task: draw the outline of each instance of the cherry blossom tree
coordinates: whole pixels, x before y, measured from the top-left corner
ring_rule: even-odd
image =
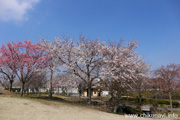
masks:
[[[58,71],[58,69],[62,66],[62,62],[58,62],[57,59],[57,57],[56,59],[52,50],[53,49],[55,48],[53,47],[57,47],[53,44],[55,43],[50,43],[50,42],[46,40],[42,37],[42,44],[45,49],[46,55],[46,66],[44,70],[45,71],[49,74],[49,97],[53,97],[52,94],[53,87],[53,83],[57,83],[57,80],[53,81],[54,79],[54,73]],[[65,42],[63,42],[59,44],[62,46],[65,45]],[[63,50],[62,48],[61,50]],[[56,86],[55,84],[54,86]]]
[[[166,89],[163,87],[166,87],[162,84],[164,84],[164,80],[162,78],[156,77],[158,78],[154,77],[156,78],[150,78],[148,81],[148,88],[152,90],[158,91]]]
[[[9,69],[11,69],[15,74],[20,81],[21,83],[21,96],[23,96],[24,91],[25,83],[30,80],[31,77],[37,73],[37,70],[40,70],[43,66],[44,68],[44,61],[46,61],[44,55],[43,47],[40,43],[36,43],[32,44],[31,41],[24,40],[26,41],[22,42],[18,41],[17,43],[13,42],[11,43],[7,43],[5,47],[5,45],[2,45],[0,48],[0,55],[1,53],[0,60],[0,65],[2,65]]]
[[[149,76],[150,65],[145,63],[143,59],[139,60],[136,64],[136,65],[138,68],[137,67],[135,72],[136,76],[135,79],[134,77],[135,82],[133,87],[138,94],[139,98],[139,103],[138,107],[140,108],[140,107],[142,103],[142,92],[146,90],[148,82]]]
[[[62,72],[64,73],[60,72],[62,73],[56,75],[55,80],[53,83],[54,83],[53,87],[54,86],[57,88],[61,88],[63,94],[66,95],[68,91],[68,89],[75,88],[77,88],[79,84],[81,81],[78,77],[74,75],[72,71],[66,70],[68,71]]]
[[[16,76],[15,73],[11,69],[7,69],[8,68],[2,67],[0,68],[0,73],[2,73],[5,76],[3,77],[4,79],[6,78],[9,81],[9,85],[8,88],[9,88],[9,91],[12,91],[12,85]],[[6,77],[5,77],[6,76]]]
[[[53,58],[58,59],[60,65],[64,65],[62,66],[72,70],[75,75],[80,79],[85,82],[85,83],[88,87],[88,97],[90,102],[91,100],[91,91],[92,83],[95,79],[99,77],[99,73],[102,62],[102,57],[101,50],[103,46],[98,40],[86,40],[84,36],[80,36],[79,39],[79,41],[75,42],[71,38],[69,41],[69,37],[64,37],[64,35],[62,39],[56,38],[54,42],[51,44],[50,44],[45,40],[43,40],[43,44],[45,44],[50,49],[50,53],[54,54],[53,55]]]
[[[104,53],[105,57],[103,59],[105,63],[103,66],[103,68],[101,74],[102,79],[106,80],[106,81],[108,84],[111,96],[111,98],[114,108],[114,112],[116,112],[118,105],[119,107],[121,97],[124,91],[128,90],[129,89],[133,89],[134,84],[135,84],[138,79],[144,79],[147,75],[147,73],[142,70],[146,70],[147,72],[148,65],[145,64],[143,58],[139,58],[141,57],[135,52],[135,50],[137,47],[137,43],[133,41],[129,43],[126,45],[123,44],[123,41],[118,42],[120,43],[111,42],[104,51]]]
[[[84,81],[88,88],[88,96],[90,102],[91,100],[92,93],[91,89],[93,81],[95,81],[100,75],[100,71],[103,64],[103,57],[102,50],[104,46],[104,45],[97,40],[93,41],[94,40],[88,40],[81,36],[80,39],[81,40],[77,43],[75,59],[77,61],[75,61],[73,66],[74,74],[80,78],[80,79]]]
[[[9,82],[7,76],[3,75],[5,74],[0,74],[0,85],[5,89],[9,89]]]
[[[29,84],[28,87],[29,88],[36,91],[39,95],[40,95],[39,91],[40,93],[40,88],[44,88],[48,86],[47,85],[48,80],[46,74],[46,72],[38,72],[36,75],[32,76],[30,80],[29,80],[27,84]]]
[[[135,83],[135,80],[140,78],[144,78],[148,75],[142,70],[146,69],[148,65],[143,68],[141,68],[141,64],[145,64],[143,58],[139,58],[141,57],[136,53],[135,54],[135,50],[137,47],[137,43],[133,41],[126,45],[123,44],[123,41],[121,41],[117,44],[112,42],[111,44],[105,44],[101,43],[97,40],[89,40],[84,37],[86,36],[81,36],[79,37],[79,41],[74,41],[73,39],[69,39],[69,37],[64,37],[64,36],[61,38],[55,38],[54,42],[50,44],[48,41],[44,40],[43,39],[43,43],[49,50],[54,59],[58,60],[61,67],[72,70],[75,75],[85,83],[88,87],[88,97],[90,102],[91,100],[91,90],[92,84],[97,78],[101,78],[103,80],[107,79],[110,81],[114,81],[112,82],[117,84],[117,89],[112,93],[117,95],[114,96],[121,96],[121,93],[118,88],[127,89],[127,88],[131,88],[132,90],[132,84]]]
[[[169,64],[165,66],[162,66],[154,71],[155,76],[156,76],[162,79],[163,81],[163,86],[164,90],[168,92],[169,96],[170,103],[171,113],[172,111],[172,92],[171,94],[172,90],[174,90],[176,87],[176,83],[178,83],[180,78],[180,65],[173,64]]]

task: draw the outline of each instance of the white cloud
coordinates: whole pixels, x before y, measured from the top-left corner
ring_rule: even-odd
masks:
[[[39,0],[0,0],[0,20],[5,21],[13,20],[18,21],[24,20],[27,19],[26,15],[28,10],[29,10],[33,9],[33,5],[39,2]]]

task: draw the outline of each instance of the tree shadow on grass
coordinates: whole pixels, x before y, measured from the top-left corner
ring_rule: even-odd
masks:
[[[45,96],[28,96],[28,98],[43,100],[48,101],[55,102],[66,103],[66,104],[78,106],[91,108],[94,109],[106,112],[110,112],[107,110],[107,107],[103,105],[99,105],[89,104],[87,100],[86,99],[72,98],[73,99],[69,98],[68,100],[60,97],[55,96],[51,97]],[[67,96],[63,96],[61,97],[65,97]],[[46,104],[48,104],[47,102]]]
[[[85,101],[69,101],[58,97],[54,97],[42,96],[29,96],[29,98],[35,99],[39,99],[43,100],[52,101],[60,102],[72,104],[83,105],[87,105],[87,102]]]
[[[62,99],[57,97],[53,97],[43,96],[30,96],[30,98],[39,99],[47,100],[52,101],[65,101]]]

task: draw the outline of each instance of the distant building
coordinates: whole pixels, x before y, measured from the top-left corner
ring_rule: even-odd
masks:
[[[107,96],[109,95],[109,91],[108,91],[104,89],[102,89],[104,88],[97,85],[96,86],[92,86],[91,91],[91,96],[94,97]],[[86,97],[88,96],[88,88],[85,88],[84,93],[83,91],[83,96]]]

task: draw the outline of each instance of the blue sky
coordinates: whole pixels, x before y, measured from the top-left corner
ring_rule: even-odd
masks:
[[[8,42],[17,41],[22,41],[26,39],[30,40],[33,42],[40,42],[40,35],[47,39],[52,40],[57,36],[60,36],[60,33],[68,33],[71,37],[76,39],[80,33],[86,34],[88,38],[94,39],[98,37],[102,41],[105,39],[119,40],[122,36],[129,41],[134,40],[138,40],[139,47],[137,50],[140,55],[144,57],[147,63],[152,64],[152,69],[156,69],[162,65],[165,65],[169,63],[180,63],[180,1],[178,0],[28,0],[0,0],[0,45],[4,44]]]

